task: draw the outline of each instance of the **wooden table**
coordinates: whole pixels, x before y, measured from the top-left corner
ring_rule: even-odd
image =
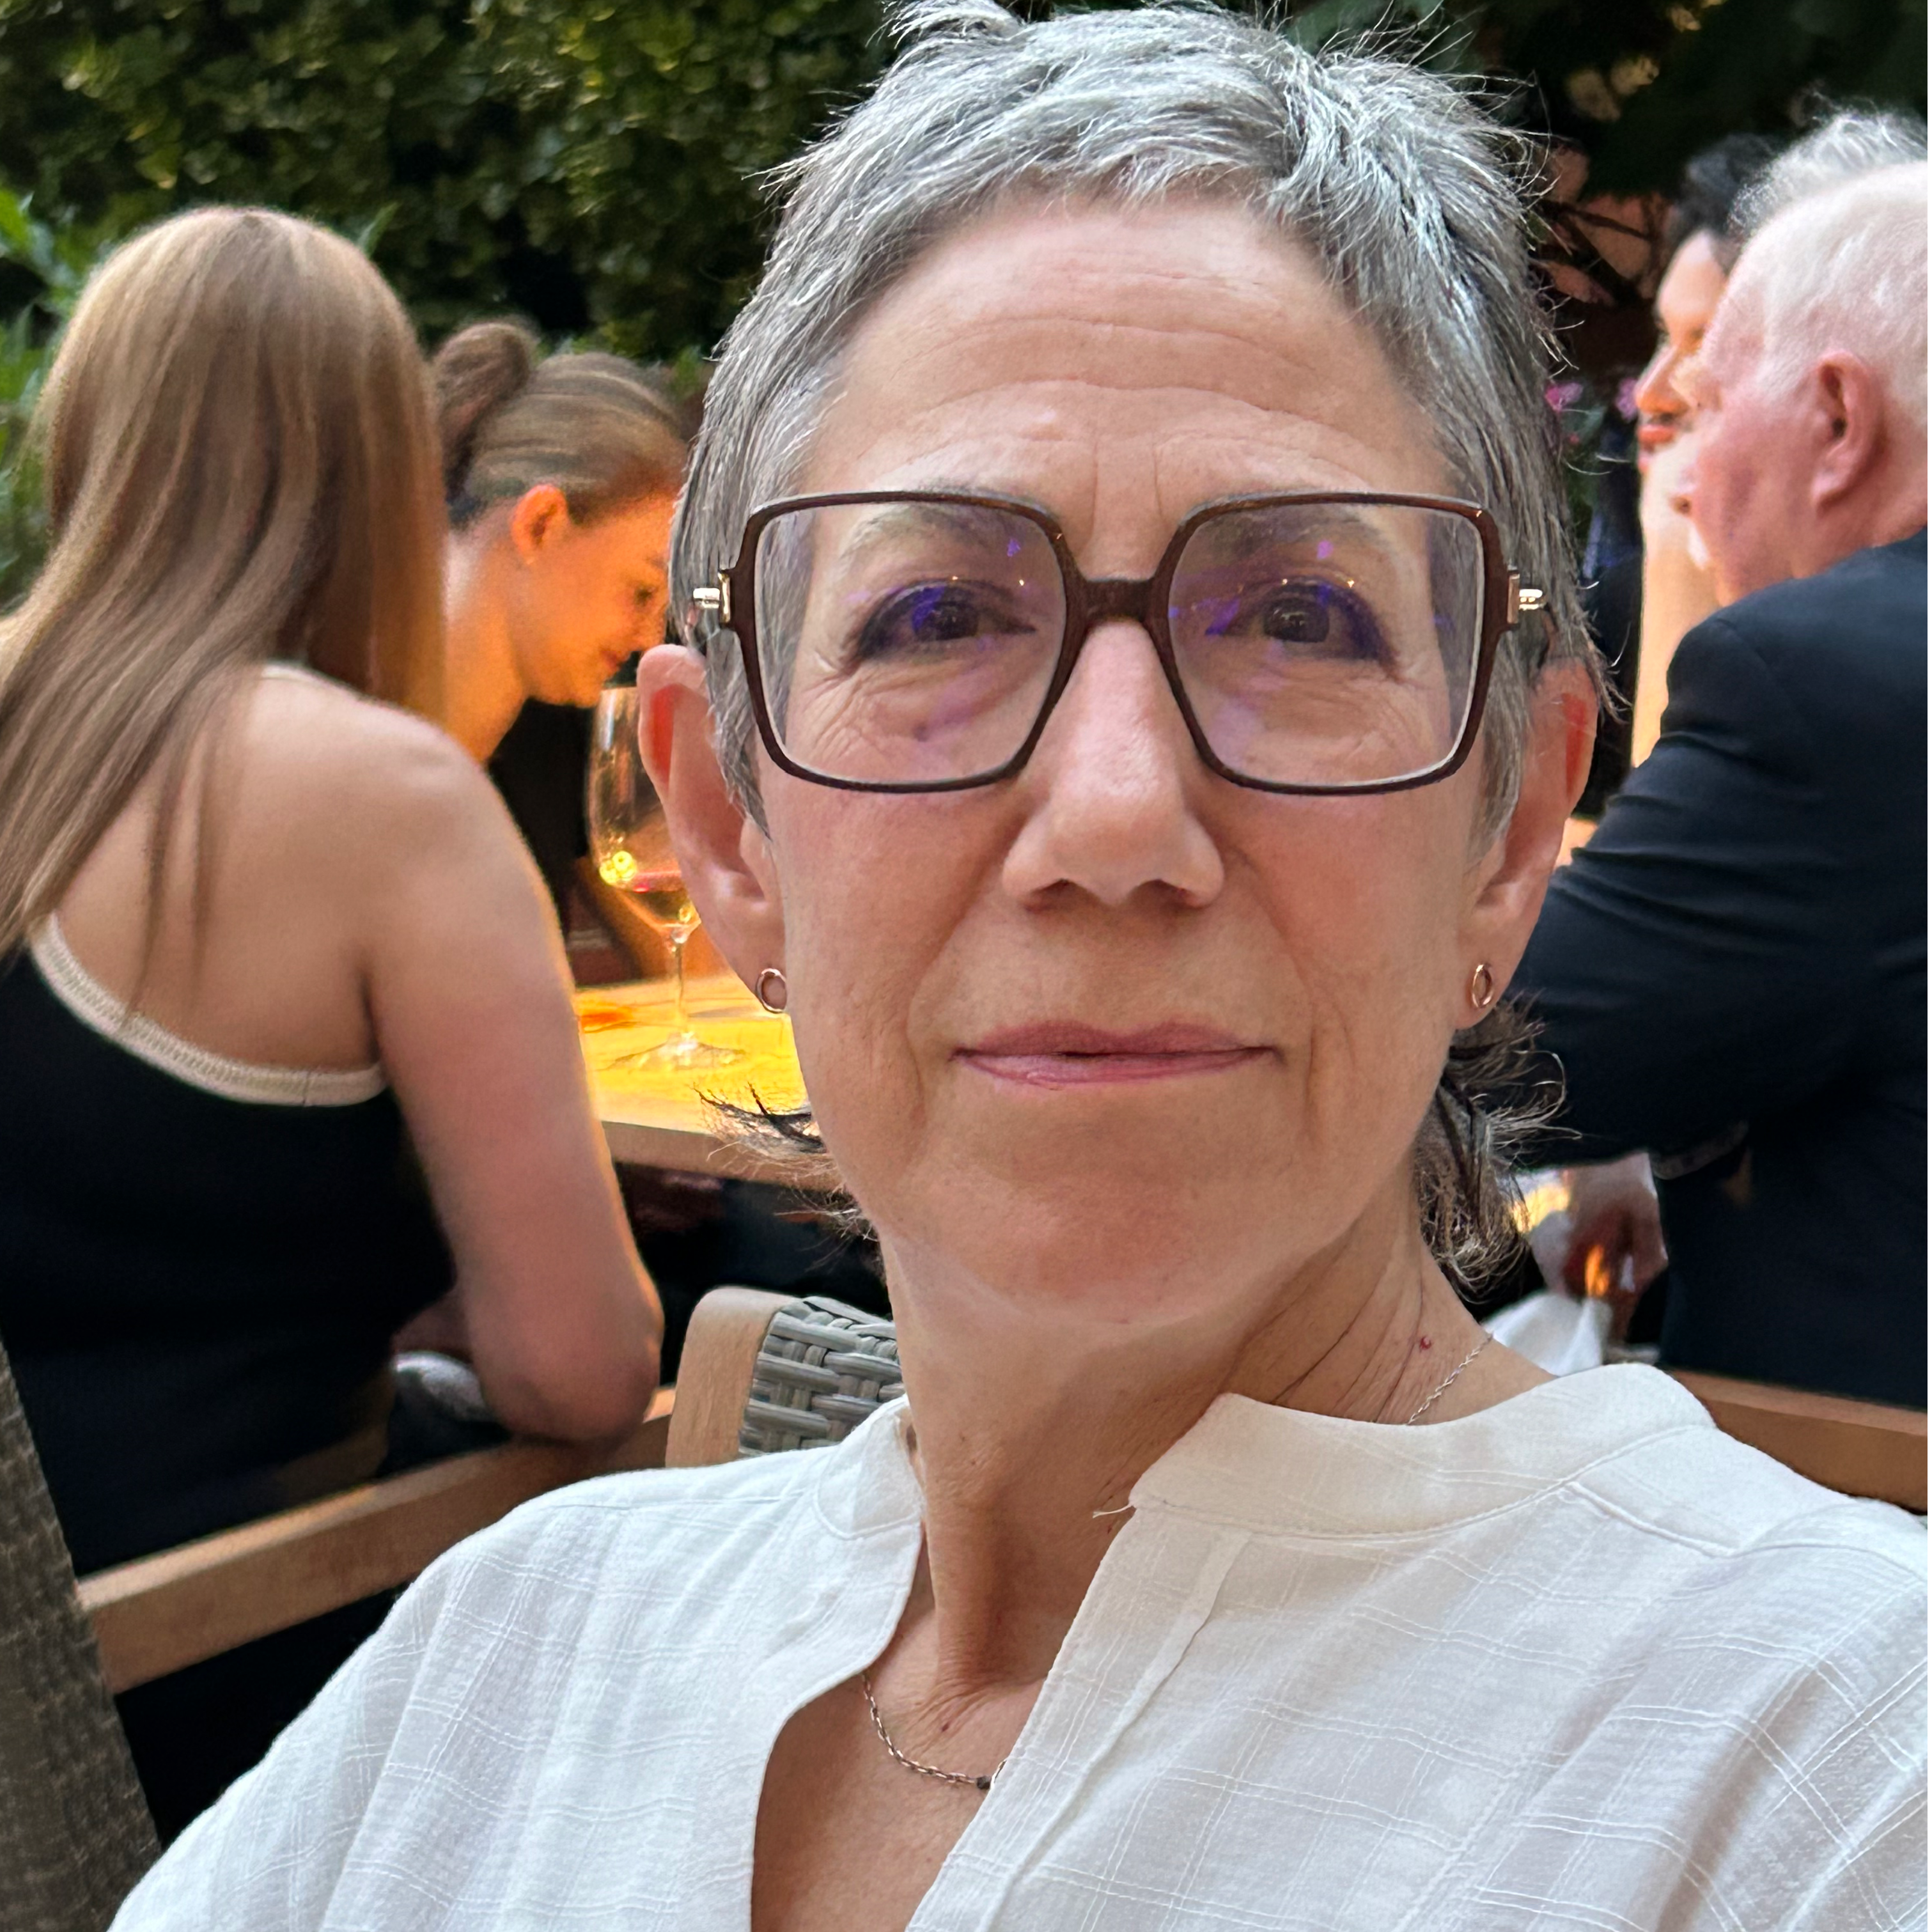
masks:
[[[697,1032],[707,1041],[738,1048],[746,1058],[734,1065],[692,1072],[628,1066],[624,1062],[667,1038],[671,1029],[672,996],[669,982],[654,981],[582,989],[576,996],[582,1042],[599,1118],[614,1161],[748,1180],[790,1180],[788,1170],[722,1136],[707,1096],[747,1105],[754,1093],[773,1107],[799,1105],[804,1091],[788,1019],[766,1013],[734,976],[726,975],[692,980],[687,1006]]]

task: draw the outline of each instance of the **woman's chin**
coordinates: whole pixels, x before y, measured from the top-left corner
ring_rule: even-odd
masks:
[[[945,1274],[968,1284],[982,1318],[1010,1322],[1036,1337],[1062,1324],[1086,1331],[1112,1330],[1126,1344],[1136,1329],[1159,1329],[1200,1318],[1228,1294],[1236,1271],[1213,1264],[1198,1240],[1177,1238],[1144,1221],[1102,1229],[1063,1214],[1052,1225],[947,1231]]]
[[[1052,1141],[1021,1134],[999,1145],[956,1144],[944,1187],[928,1191],[917,1180],[886,1190],[874,1216],[913,1294],[948,1277],[974,1281],[1024,1307],[1092,1312],[1108,1322],[1178,1318],[1250,1271],[1276,1272],[1283,1256],[1306,1245],[1284,1209],[1282,1179],[1292,1164],[1249,1142],[1216,1147],[1170,1132],[1124,1147],[1121,1136],[1082,1149],[1078,1136]]]

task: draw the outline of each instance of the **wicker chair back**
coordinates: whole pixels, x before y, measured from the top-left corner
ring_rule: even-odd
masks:
[[[0,1352],[0,1932],[99,1932],[158,1854],[156,1837],[104,1678],[91,1628],[78,1599],[73,1569],[3,1351]]]
[[[756,1360],[739,1436],[740,1458],[830,1445],[842,1439],[877,1408],[904,1394],[894,1324],[828,1298],[811,1296],[775,1312]]]

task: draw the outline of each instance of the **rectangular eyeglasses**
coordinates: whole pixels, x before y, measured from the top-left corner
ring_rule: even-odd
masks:
[[[1033,752],[1095,626],[1124,618],[1144,628],[1200,758],[1224,779],[1265,791],[1325,794],[1394,790],[1436,782],[1458,769],[1475,742],[1499,638],[1544,598],[1505,566],[1496,523],[1480,506],[1448,498],[1367,493],[1297,493],[1234,499],[1197,510],[1179,526],[1149,578],[1088,580],[1054,520],[1034,507],[998,497],[934,491],[830,494],[785,500],[758,509],[747,522],[738,558],[695,601],[739,639],[757,728],[772,760],[794,776],[848,789],[890,792],[943,791],[992,784],[1017,772]]]

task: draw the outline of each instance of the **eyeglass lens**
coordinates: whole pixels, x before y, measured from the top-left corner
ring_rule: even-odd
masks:
[[[1431,770],[1454,752],[1468,721],[1480,634],[1484,562],[1475,527],[1452,512],[1370,501],[1233,506],[1196,526],[1175,562],[1166,615],[1178,682],[1202,736],[1223,766],[1263,783],[1346,786],[1384,782]],[[1017,512],[961,502],[889,500],[788,511],[764,528],[754,562],[756,633],[768,713],[788,758],[815,773],[861,782],[929,784],[989,773],[1007,764],[1028,739],[1049,691],[1067,626],[1068,594],[1053,545],[1042,527]]]

